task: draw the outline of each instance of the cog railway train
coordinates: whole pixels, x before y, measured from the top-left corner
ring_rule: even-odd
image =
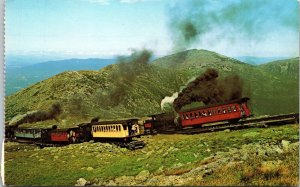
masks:
[[[134,118],[121,120],[109,121],[98,121],[98,119],[94,119],[90,122],[77,125],[76,127],[60,129],[59,130],[55,124],[52,128],[39,129],[41,128],[24,128],[17,126],[6,126],[5,133],[6,139],[11,140],[16,140],[20,142],[33,143],[42,147],[47,146],[57,146],[75,143],[85,142],[90,140],[114,143],[122,147],[125,147],[131,150],[144,147],[144,142],[135,139],[144,134],[163,132],[164,130],[175,129],[179,130],[183,128],[192,127],[200,127],[205,124],[223,121],[237,122],[240,119],[249,117],[251,113],[247,103],[250,98],[243,98],[220,104],[180,111],[176,114],[172,113],[161,113],[148,116],[150,118],[139,124],[139,119]]]

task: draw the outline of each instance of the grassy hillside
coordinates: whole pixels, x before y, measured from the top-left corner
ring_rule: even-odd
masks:
[[[126,82],[121,85],[123,93],[118,97],[112,97],[111,94],[115,88],[112,75],[113,73],[118,71],[118,65],[111,65],[98,71],[71,71],[62,73],[33,85],[14,94],[7,97],[6,104],[6,119],[10,120],[13,116],[24,113],[31,110],[38,109],[46,110],[52,103],[58,102],[62,104],[63,108],[63,113],[60,119],[67,119],[67,123],[78,122],[79,119],[88,120],[95,116],[99,116],[106,119],[113,118],[140,116],[147,114],[156,112],[160,110],[160,102],[166,95],[170,95],[186,82],[187,79],[185,74],[177,71],[178,70],[171,71],[153,66],[149,66],[146,71],[141,74],[131,83]]]
[[[144,66],[137,70],[130,70],[134,73],[126,75],[121,64],[110,65],[98,71],[70,71],[62,73],[35,84],[10,96],[6,97],[6,120],[10,120],[13,117],[19,114],[23,114],[28,111],[46,109],[53,103],[58,102],[62,104],[63,108],[63,112],[60,116],[60,123],[64,118],[66,126],[83,121],[89,120],[93,117],[98,116],[103,119],[112,119],[126,117],[140,117],[148,114],[160,112],[160,102],[166,96],[170,96],[175,92],[180,91],[180,88],[185,85],[187,81],[198,76],[208,68],[216,68],[219,72],[220,76],[224,76],[232,74],[238,74],[243,79],[244,85],[244,89],[243,96],[247,96],[251,98],[252,111],[257,115],[268,114],[289,113],[298,111],[298,84],[299,80],[297,71],[299,67],[298,58],[257,66],[250,65],[228,57],[212,52],[204,50],[188,50],[168,56],[160,58],[151,63]],[[123,77],[127,76],[131,78]]]
[[[87,142],[80,144],[74,144],[62,147],[51,147],[40,149],[34,146],[12,142],[5,143],[5,185],[28,186],[72,186],[76,184],[83,186],[86,184],[98,186],[198,186],[296,186],[299,182],[299,126],[295,124],[278,127],[245,129],[231,132],[222,131],[190,135],[167,135],[143,136],[142,139],[146,144],[145,148],[131,151],[109,144],[97,142]]]

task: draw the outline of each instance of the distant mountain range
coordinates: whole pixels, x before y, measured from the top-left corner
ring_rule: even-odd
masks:
[[[263,57],[247,56],[236,56],[238,57],[234,57],[234,58],[246,63],[254,65],[259,65],[274,61],[286,59],[288,59],[291,57]]]
[[[26,113],[28,111],[40,109],[48,109],[52,103],[57,102],[62,103],[64,113],[60,116],[60,120],[65,120],[65,124],[70,125],[77,123],[81,120],[85,121],[89,120],[93,117],[98,116],[102,119],[113,119],[127,117],[140,117],[154,113],[161,112],[160,104],[162,99],[166,96],[171,96],[174,92],[178,92],[190,79],[198,76],[208,68],[214,68],[218,70],[221,76],[236,74],[240,76],[244,82],[244,89],[243,96],[247,96],[251,98],[250,104],[253,112],[256,115],[298,112],[299,94],[299,78],[298,74],[299,66],[299,58],[277,61],[257,66],[241,62],[241,61],[213,52],[205,50],[189,50],[166,56],[155,60],[146,66],[131,74],[124,73],[124,66],[120,64],[112,64],[104,67],[99,70],[73,71],[66,71],[34,84],[11,95],[6,97],[6,120],[10,120],[13,116]],[[33,68],[45,73],[44,66],[36,66]],[[49,63],[48,69],[53,68],[53,63]],[[57,66],[57,70],[61,70],[62,66]],[[66,66],[70,61],[66,61]],[[25,71],[33,70],[29,68]]]
[[[65,60],[49,61],[41,63],[36,63],[29,65],[23,65],[29,63],[27,62],[21,63],[21,67],[12,66],[12,61],[6,68],[6,96],[16,92],[21,89],[33,84],[62,72],[66,71],[79,70],[97,70],[111,64],[115,63],[117,61],[114,59],[105,59],[92,58],[88,59],[69,59]]]
[[[56,56],[35,56],[13,55],[7,55],[6,58],[6,95],[10,95],[20,90],[21,89],[62,72],[66,71],[79,70],[97,70],[108,65],[116,62],[116,58],[106,59],[97,58],[79,59],[74,58],[72,59],[65,59],[61,60],[62,57]],[[259,57],[245,56],[235,57],[236,59],[243,62],[254,65],[258,65],[273,61],[278,60],[286,59],[286,57]],[[179,64],[182,57],[179,52],[179,58],[175,59],[174,58],[174,62],[169,62],[168,64],[176,63],[178,60]],[[152,58],[152,60],[159,59],[157,56]],[[53,59],[55,60],[48,60]]]

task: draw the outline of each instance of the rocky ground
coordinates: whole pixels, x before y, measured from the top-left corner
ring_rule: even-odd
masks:
[[[141,138],[147,145],[142,149],[132,151],[109,144],[89,142],[61,147],[53,147],[41,149],[31,146],[27,146],[9,142],[5,144],[5,182],[9,185],[47,185],[104,186],[114,186],[149,185],[153,186],[186,185],[204,186],[209,185],[261,185],[294,186],[298,185],[299,147],[299,136],[298,125],[286,125],[286,126],[263,128],[247,129],[236,131],[227,131],[190,135],[165,135],[145,136]]]
[[[299,148],[299,142],[292,143],[286,140],[282,140],[281,144],[264,142],[245,144],[239,149],[233,148],[226,152],[220,152],[214,153],[202,160],[200,165],[194,168],[190,167],[193,163],[185,163],[187,164],[177,163],[170,168],[180,172],[176,173],[168,174],[168,172],[164,172],[164,167],[160,167],[156,173],[152,173],[147,170],[142,170],[137,176],[121,176],[111,180],[104,181],[95,179],[97,182],[88,181],[83,178],[78,179],[75,186],[95,185],[96,186],[134,186],[138,185],[155,186],[178,186],[190,184],[195,184],[196,181],[201,181],[206,177],[213,174],[215,170],[225,167],[232,167],[232,168],[240,166],[249,160],[260,159],[266,160],[261,162],[261,170],[268,171],[279,170],[282,165],[284,165],[283,161],[278,158],[269,160],[268,157],[280,157],[284,154],[289,154],[293,152],[297,152]],[[169,152],[180,150],[171,146],[163,155],[168,155]],[[181,170],[179,169],[185,167],[190,168]]]

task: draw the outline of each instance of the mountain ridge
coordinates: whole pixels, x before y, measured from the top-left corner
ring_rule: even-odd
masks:
[[[61,120],[67,120],[67,127],[73,121],[88,120],[93,117],[98,116],[103,119],[113,119],[121,117],[141,117],[148,114],[161,112],[160,103],[165,96],[170,96],[174,93],[179,91],[190,79],[198,76],[208,68],[214,68],[218,70],[221,77],[233,74],[240,76],[244,81],[244,89],[243,96],[247,96],[251,98],[251,103],[253,111],[256,115],[294,112],[298,112],[298,73],[292,78],[284,76],[279,76],[267,68],[262,68],[258,66],[249,65],[228,57],[213,52],[200,50],[185,51],[185,56],[190,56],[187,60],[177,66],[173,66],[169,69],[169,64],[165,65],[162,63],[168,63],[177,56],[162,57],[147,65],[136,76],[131,82],[124,82],[118,83],[113,80],[120,74],[120,64],[112,64],[98,70],[72,71],[64,72],[42,81],[24,89],[10,96],[6,97],[6,121],[17,115],[25,113],[31,110],[37,110],[48,108],[53,102],[62,102],[64,113],[60,116]],[[212,62],[203,61],[198,59],[208,59],[212,58],[217,58]],[[295,59],[287,64],[293,63],[297,68],[299,66]],[[122,94],[117,88],[121,86]],[[221,63],[213,63],[216,61]],[[116,88],[119,92],[115,92]]]

